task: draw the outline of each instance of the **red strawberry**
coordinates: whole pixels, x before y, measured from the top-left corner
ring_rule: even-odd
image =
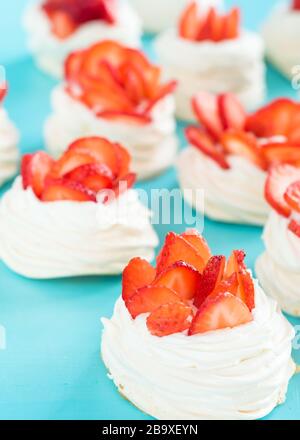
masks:
[[[300,238],[300,223],[299,223],[295,220],[291,220],[288,226],[288,229],[292,232],[298,237]]]
[[[120,44],[115,41],[107,40],[95,44],[88,49],[85,53],[82,66],[83,71],[88,75],[97,79],[98,73],[99,64],[104,61],[110,64],[114,67],[119,67],[122,63],[126,61],[126,51],[124,47]]]
[[[50,179],[46,182],[45,187],[41,195],[41,200],[44,202],[67,201],[85,202],[90,201],[95,202],[96,198],[93,192],[89,190],[81,184],[67,179],[62,178],[56,180]]]
[[[66,178],[83,184],[86,187],[90,189],[96,193],[103,189],[111,189],[113,186],[113,181],[114,177],[110,169],[104,164],[94,163],[80,166],[69,173],[65,175]]]
[[[147,319],[147,325],[148,329],[152,335],[160,337],[167,336],[173,334],[180,333],[188,329],[190,326],[193,315],[192,308],[187,305],[183,303],[177,302],[178,303],[165,304],[161,306],[150,314],[150,315]]]
[[[179,295],[181,299],[186,300],[192,299],[195,296],[197,287],[201,277],[201,274],[191,266],[181,261],[178,261],[157,276],[157,277],[153,283],[153,286],[157,286],[166,287],[175,291]]]
[[[117,156],[117,160],[119,165],[118,173],[118,177],[121,177],[128,174],[130,170],[131,158],[131,156],[127,150],[121,145],[115,142],[114,147]]]
[[[78,78],[78,76],[81,70],[82,63],[84,52],[85,51],[77,51],[72,53],[66,58],[64,68],[65,78],[69,81],[71,82]]]
[[[215,20],[218,18],[215,8],[211,7],[208,11],[201,24],[200,22],[198,31],[197,40],[198,41],[212,40],[212,30],[214,27]]]
[[[224,39],[234,39],[238,37],[239,36],[240,20],[240,12],[239,8],[233,8],[230,13],[229,13],[225,19],[224,30]]]
[[[200,272],[202,272],[205,266],[206,262],[203,258],[191,244],[184,238],[172,232],[170,232],[166,237],[165,243],[163,247],[157,260],[157,273],[161,273],[168,268],[178,261],[182,261],[192,266]]]
[[[221,281],[223,277],[225,268],[226,258],[223,256],[213,256],[208,262],[199,281],[198,287],[197,288],[197,292],[194,301],[194,305],[199,308],[209,295],[213,292],[216,287]]]
[[[158,90],[150,101],[145,110],[147,113],[151,111],[156,104],[168,95],[173,93],[175,90],[177,86],[177,81],[171,81],[164,85],[159,87]]]
[[[284,195],[287,189],[291,184],[300,179],[300,169],[289,165],[281,165],[277,166],[274,166],[270,171],[266,181],[265,190],[265,195],[266,199],[273,209],[277,211],[281,216],[289,217],[291,213],[291,209],[284,199]]]
[[[300,213],[300,180],[298,180],[290,185],[287,189],[284,195],[284,199],[291,209]]]
[[[79,167],[90,164],[94,163],[95,159],[91,155],[86,152],[85,153],[81,153],[74,151],[66,151],[61,157],[58,161],[56,161],[52,168],[51,173],[51,178],[59,178],[63,177]]]
[[[184,11],[180,19],[179,24],[179,34],[182,38],[192,40],[196,40],[198,33],[199,22],[198,13],[198,6],[196,2],[192,1],[187,7]]]
[[[152,312],[162,305],[172,303],[176,303],[180,302],[180,298],[175,292],[168,288],[164,287],[155,287],[149,286],[138,289],[134,295],[129,298],[126,302],[126,306],[133,319],[134,319],[141,314],[146,313],[150,313]]]
[[[292,3],[292,9],[297,11],[300,10],[300,0],[293,0]]]
[[[46,153],[42,151],[32,154],[28,154],[23,156],[21,167],[21,172],[23,183],[24,190],[30,186],[33,190],[37,197],[40,197],[43,191],[46,177],[49,173],[54,164],[54,160]]]
[[[192,104],[194,112],[196,116],[200,123],[215,140],[219,139],[223,131],[223,127],[219,112],[218,98],[213,94],[206,92],[199,92],[192,100]]]
[[[271,143],[263,146],[262,150],[261,150],[268,163],[276,165],[277,164],[285,163],[293,165],[300,167],[300,145],[295,145],[288,143]]]
[[[128,61],[122,65],[122,74],[124,87],[127,94],[133,103],[138,104],[145,98],[145,87],[143,73],[139,68],[136,68],[134,64]]]
[[[238,274],[237,275],[239,285],[237,295],[248,307],[251,312],[255,307],[255,291],[253,282],[252,278],[250,274],[247,270],[246,266],[244,262],[245,257],[245,253],[243,251],[235,250],[231,255],[228,261],[226,272],[226,276],[229,277],[234,273]]]
[[[194,247],[194,248],[198,253],[202,257],[206,264],[211,256],[211,252],[209,247],[205,239],[200,235],[196,229],[190,229],[185,232],[181,234],[181,237],[185,239],[188,243]]]
[[[81,99],[84,105],[88,107],[94,112],[96,116],[101,116],[103,112],[111,111],[128,112],[134,111],[134,104],[126,94],[126,93],[123,89],[119,89],[110,85],[104,84],[106,83],[97,82],[97,87],[86,87]]]
[[[235,272],[230,276],[225,278],[216,286],[214,290],[210,295],[210,297],[214,296],[218,296],[220,294],[226,293],[230,293],[235,296],[239,295],[238,294],[238,290],[239,286],[237,274]]]
[[[189,335],[194,335],[227,328],[232,328],[251,322],[253,318],[251,313],[245,304],[237,297],[229,293],[224,293],[213,298],[208,297],[199,310],[192,323],[189,331]]]
[[[224,34],[225,18],[219,15],[215,9],[213,8],[211,13],[210,16],[210,20],[208,16],[209,23],[210,39],[211,40],[215,42],[219,42],[224,39]],[[200,34],[200,39],[201,37],[201,32]]]
[[[126,267],[123,272],[122,279],[122,297],[124,301],[126,301],[135,294],[137,290],[150,284],[154,281],[156,273],[155,269],[145,260],[140,258],[133,258]]]
[[[136,180],[136,174],[134,173],[130,173],[125,176],[123,176],[118,180],[115,183],[112,189],[113,189],[113,199],[117,198],[133,187],[134,184]],[[106,203],[112,200],[109,197],[108,200],[105,200],[105,204]]]
[[[222,121],[223,127],[226,129],[232,129],[243,130],[245,126],[247,116],[244,108],[240,102],[234,94],[226,93],[219,95],[218,100],[220,117]]]
[[[191,126],[186,128],[185,133],[188,140],[192,145],[200,150],[204,154],[209,157],[213,160],[222,168],[226,170],[230,168],[230,166],[226,159],[225,153],[222,147],[211,138],[203,129],[196,127]]]
[[[243,131],[230,129],[222,134],[221,139],[221,143],[228,154],[230,154],[244,157],[248,160],[254,163],[255,165],[264,170],[268,167],[265,160],[258,145],[256,138],[251,133],[247,133]]]

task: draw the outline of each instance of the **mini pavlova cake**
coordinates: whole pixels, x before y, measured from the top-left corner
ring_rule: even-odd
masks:
[[[172,94],[176,85],[174,81],[167,83],[162,83],[160,69],[149,61],[142,52],[122,46],[112,41],[107,41],[95,45],[83,51],[73,53],[66,61],[66,70],[64,83],[55,88],[52,95],[53,113],[46,123],[45,132],[46,143],[51,153],[56,156],[62,152],[70,142],[79,137],[93,135],[100,135],[121,143],[128,149],[132,156],[133,162],[132,168],[139,178],[147,178],[160,173],[173,164],[177,149],[176,126],[174,112],[175,106]]]
[[[19,154],[18,148],[19,136],[18,131],[8,117],[7,113],[3,107],[3,101],[5,97],[7,90],[7,85],[3,83],[0,87],[0,186],[5,182],[11,178],[16,174],[18,166]]]
[[[231,92],[237,95],[244,105],[248,108],[254,108],[262,102],[265,89],[265,69],[263,60],[264,48],[262,37],[252,32],[242,30],[240,24],[240,11],[236,8],[231,10],[227,15],[221,15],[214,6],[208,10],[194,1],[190,3],[184,11],[176,28],[171,28],[160,35],[156,41],[156,45],[159,61],[163,67],[166,77],[171,77],[178,80],[178,86],[176,94],[176,115],[182,119],[193,119],[193,113],[190,105],[192,96],[201,90],[216,93]]]
[[[204,190],[204,213],[212,219],[226,222],[262,225],[266,222],[270,209],[264,198],[264,186],[267,175],[267,171],[272,164],[287,163],[300,166],[300,132],[299,128],[300,112],[300,107],[299,103],[284,98],[276,100],[262,108],[253,114],[248,115],[234,95],[224,94],[217,96],[202,92],[193,99],[193,107],[201,126],[191,126],[186,129],[186,135],[189,145],[181,154],[178,161],[179,180],[181,187],[192,191],[183,191],[189,203],[193,204],[195,190]]]
[[[44,152],[25,155],[22,161],[22,175],[16,179],[12,187],[3,197],[0,204],[0,254],[3,261],[14,271],[26,277],[43,279],[96,274],[119,274],[134,255],[140,255],[149,261],[153,259],[158,240],[150,222],[150,213],[139,201],[137,192],[131,188],[136,176],[130,172],[130,157],[125,148],[101,138],[82,138],[74,142],[57,162]]]
[[[258,278],[266,292],[277,300],[282,309],[288,313],[295,316],[300,316],[300,169],[289,165],[279,165],[271,169],[266,184],[265,194],[267,200],[271,206],[272,210],[264,231],[263,238],[266,250],[259,258],[256,265],[256,270]]]
[[[115,40],[133,47],[140,46],[141,26],[140,20],[126,0],[39,0],[31,2],[25,13],[24,23],[28,36],[30,48],[40,68],[50,74],[57,77],[62,76],[64,60],[72,52],[87,47],[93,43],[108,39]]]
[[[284,401],[289,381],[296,369],[291,357],[291,343],[294,336],[294,329],[283,316],[274,300],[267,297],[244,264],[244,251],[234,251],[228,260],[223,256],[212,256],[206,242],[193,230],[180,235],[170,233],[157,260],[156,269],[140,258],[133,259],[123,272],[123,294],[117,301],[112,319],[103,319],[102,356],[110,376],[122,394],[141,410],[158,419],[171,420],[206,419],[258,419],[270,413],[276,406]]]
[[[300,0],[290,0],[286,1],[282,1],[276,5],[265,23],[263,27],[262,34],[265,42],[266,50],[266,54],[270,62],[271,62],[286,76],[290,78],[299,73],[300,57]]]

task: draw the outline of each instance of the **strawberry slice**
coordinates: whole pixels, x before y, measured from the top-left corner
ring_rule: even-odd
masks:
[[[230,154],[244,157],[245,158],[253,163],[258,167],[264,170],[268,169],[267,168],[267,164],[263,156],[259,147],[257,139],[251,133],[247,133],[243,131],[231,129],[223,133],[221,137],[221,143],[228,154]]]
[[[298,180],[290,185],[287,189],[284,195],[284,199],[291,209],[300,213],[300,180]]]
[[[146,106],[145,113],[149,113],[155,106],[158,102],[165,98],[167,95],[172,94],[175,90],[177,86],[177,81],[171,81],[166,84],[159,87],[158,90],[149,102],[150,103]]]
[[[235,296],[239,295],[238,294],[238,290],[239,286],[237,274],[235,272],[230,276],[225,278],[220,282],[217,285],[214,290],[210,295],[210,297],[214,296],[218,296],[220,294],[226,293],[230,293]]]
[[[104,83],[98,82],[97,87],[85,87],[85,91],[81,98],[83,104],[90,108],[97,116],[101,116],[101,112],[110,111],[129,112],[134,111],[134,105],[126,94],[123,90]]]
[[[192,1],[187,7],[184,11],[180,18],[178,27],[179,31],[179,36],[185,39],[192,40],[196,40],[198,33],[199,24],[198,11],[198,6],[196,1]]]
[[[158,337],[162,337],[182,332],[189,329],[193,316],[192,308],[187,305],[183,303],[177,302],[178,303],[165,304],[161,306],[157,309],[151,313],[147,319],[147,327],[151,334]]]
[[[102,164],[94,163],[90,163],[92,164],[83,165],[75,169],[69,173],[65,175],[66,178],[81,183],[86,187],[97,193],[101,190],[107,188],[113,188],[113,181],[114,177],[110,169],[106,165]]]
[[[208,297],[201,307],[193,320],[189,332],[189,336],[227,328],[232,328],[251,322],[253,318],[251,313],[245,304],[237,297],[229,293],[224,293],[213,298]]]
[[[199,272],[191,266],[182,261],[178,261],[157,276],[157,277],[153,283],[153,286],[157,286],[166,287],[174,291],[179,295],[182,300],[188,300],[194,298],[201,276]]]
[[[225,93],[218,96],[219,112],[220,116],[224,129],[232,129],[243,130],[245,126],[247,115],[245,109],[235,95],[231,93]]]
[[[175,292],[168,288],[164,287],[155,287],[149,286],[138,289],[134,295],[129,298],[126,302],[126,306],[133,319],[134,319],[141,314],[146,313],[150,313],[152,312],[162,305],[166,304],[182,302],[176,292]]]
[[[78,153],[75,151],[66,151],[61,157],[58,161],[56,161],[51,170],[51,178],[60,178],[71,172],[79,167],[90,164],[94,163],[95,159],[89,154],[87,152],[83,153]]]
[[[210,36],[209,34],[209,39],[215,42],[219,42],[223,40],[224,39],[224,35],[225,17],[220,16],[214,8],[213,8],[208,18],[209,24],[209,30]],[[201,39],[201,35],[200,33],[200,37]]]
[[[45,187],[41,195],[41,200],[44,202],[67,201],[85,202],[89,201],[96,202],[96,198],[94,193],[85,187],[80,183],[76,182],[63,178],[55,180],[50,178],[49,181],[46,181]]]
[[[150,284],[154,281],[156,274],[155,270],[146,260],[139,258],[135,258],[130,261],[126,267],[123,272],[122,279],[122,297],[125,302],[135,294],[137,290]]]
[[[115,199],[119,197],[127,191],[132,188],[136,180],[136,174],[134,173],[130,173],[125,176],[123,176],[118,180],[115,183],[113,187],[113,199]],[[112,199],[108,198],[104,203],[108,203]]]
[[[205,267],[206,262],[203,258],[191,244],[181,236],[178,235],[172,232],[170,232],[166,237],[165,243],[163,247],[157,260],[157,272],[158,274],[164,271],[175,263],[179,261],[183,261],[191,266],[200,272],[202,272]]]
[[[82,65],[83,57],[85,52],[83,51],[77,51],[72,53],[66,58],[64,68],[64,72],[66,80],[71,82],[78,78],[78,76],[80,73]]]
[[[206,241],[199,233],[196,229],[190,229],[181,234],[181,237],[185,239],[190,245],[192,245],[197,252],[203,259],[206,265],[211,255],[212,257],[211,251]]]
[[[226,276],[229,277],[236,272],[239,285],[237,295],[247,306],[251,312],[255,307],[255,291],[253,281],[251,275],[248,271],[244,262],[246,254],[240,250],[235,250],[231,255],[228,261],[226,271]]]
[[[199,308],[210,294],[212,294],[217,285],[221,282],[222,278],[223,278],[226,260],[225,256],[212,256],[208,262],[204,270],[199,282],[196,295],[194,299],[194,305]]]
[[[131,156],[129,152],[121,145],[115,142],[114,147],[116,153],[119,166],[118,174],[119,178],[128,174],[130,170],[131,158]]]
[[[291,184],[300,179],[300,169],[289,165],[280,165],[272,167],[267,178],[265,189],[265,197],[268,202],[274,210],[275,210],[281,215],[287,217],[291,216],[291,210],[290,206],[286,203],[284,195],[287,189]]]
[[[85,53],[82,66],[83,71],[88,75],[97,79],[99,70],[99,65],[104,61],[108,63],[114,67],[119,67],[122,63],[126,61],[126,49],[120,44],[115,41],[110,40],[106,40],[95,44],[88,49]]]
[[[28,154],[23,156],[21,166],[21,172],[23,184],[23,188],[26,189],[30,186],[37,197],[40,197],[43,191],[46,177],[50,172],[54,164],[54,160],[46,153],[42,151],[32,154]]]
[[[192,100],[192,104],[194,112],[197,118],[200,123],[215,140],[219,140],[220,137],[224,129],[222,123],[219,112],[218,98],[213,94],[206,92],[199,92]]]
[[[225,153],[221,145],[215,142],[203,129],[196,127],[191,126],[186,128],[185,133],[188,140],[192,145],[198,149],[204,154],[216,162],[222,169],[226,170],[230,169],[230,166],[226,159]]]
[[[298,237],[300,238],[300,223],[293,219],[289,222],[288,229],[292,232]]]
[[[126,91],[127,95],[130,99],[135,105],[139,104],[145,97],[145,93],[144,78],[142,73],[139,68],[136,68],[134,64],[128,61],[122,65],[122,74],[124,87]]]
[[[294,165],[300,167],[300,145],[294,145],[290,143],[270,143],[263,146],[261,150],[268,163],[274,165],[284,163]]]
[[[239,37],[240,21],[241,21],[240,12],[239,8],[233,8],[230,13],[229,13],[225,19],[224,29],[223,34],[223,39],[235,39]]]

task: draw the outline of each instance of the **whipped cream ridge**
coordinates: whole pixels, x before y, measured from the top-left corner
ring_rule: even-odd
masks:
[[[46,122],[45,129],[45,142],[50,152],[55,156],[60,155],[70,143],[81,137],[96,135],[108,138],[112,141],[118,142],[125,146],[132,156],[132,170],[137,173],[139,179],[143,179],[158,174],[173,164],[177,149],[178,143],[175,132],[176,126],[174,115],[175,106],[173,96],[167,96],[156,104],[152,111],[152,123],[140,125],[135,123],[112,121],[98,117],[87,107],[69,95],[64,88],[63,84],[54,89],[52,96],[53,113]]]
[[[135,12],[127,2],[117,0],[120,2],[118,3],[116,23],[112,25],[100,20],[91,21],[83,24],[69,37],[63,40],[56,37],[51,30],[51,24],[46,13],[42,10],[40,1],[32,2],[27,9],[24,18],[24,25],[28,35],[29,48],[33,53],[40,68],[55,77],[61,77],[63,73],[63,69],[64,61],[71,52],[88,47],[92,44],[104,40],[115,40],[129,46],[136,47],[140,46],[141,24],[140,20]]]
[[[205,215],[217,221],[262,225],[266,222],[269,212],[269,208],[264,198],[264,186],[266,177],[266,173],[246,159],[240,156],[231,155],[227,157],[229,163],[231,168],[227,170],[222,169],[215,161],[204,154],[193,146],[189,146],[179,155],[178,166],[178,170],[180,185],[182,189],[197,190],[204,190],[204,197],[205,201],[204,206]],[[192,198],[191,191],[186,191],[184,196]],[[194,200],[186,200],[192,205]]]
[[[263,234],[263,238],[266,250],[258,259],[256,265],[256,272],[260,282],[267,293],[276,299],[283,310],[292,315],[296,316],[300,316],[300,238],[298,237],[288,229],[289,219],[279,215],[276,211],[272,210]]]
[[[291,342],[294,336],[294,330],[278,309],[276,302],[266,296],[256,282],[255,284],[256,308],[253,312],[254,320],[250,323],[231,329],[220,330],[192,336],[181,333],[161,338],[151,335],[146,326],[147,314],[140,315],[133,321],[121,297],[117,302],[112,319],[103,319],[104,329],[102,341],[102,357],[111,377],[121,393],[141,410],[158,419],[167,420],[192,420],[221,419],[248,420],[262,418],[284,401],[288,383],[295,370],[295,365],[291,358]]]
[[[17,130],[8,117],[6,111],[2,108],[0,108],[0,185],[1,185],[16,174],[17,170],[19,155],[18,149],[17,145],[19,141],[19,135]]]
[[[30,188],[23,190],[21,178],[18,177],[13,186],[3,197],[0,204],[0,256],[7,266],[19,274],[31,278],[38,278],[42,279],[97,274],[118,274],[123,270],[131,258],[139,255],[150,262],[154,257],[154,249],[158,243],[158,239],[149,219],[151,213],[140,203],[136,190],[129,190],[115,201],[105,205],[103,203],[63,201],[46,203],[39,200]]]
[[[238,39],[224,41],[219,43],[209,42],[194,42],[179,37],[176,29],[169,29],[156,39],[156,49],[160,63],[163,67],[165,78],[177,79],[179,83],[175,94],[176,100],[176,113],[179,118],[187,120],[195,120],[191,105],[191,99],[198,91],[207,91],[218,94],[225,92],[231,92],[235,94],[247,109],[252,109],[258,106],[263,101],[265,90],[265,68],[263,60],[264,47],[262,38],[255,33],[244,31]]]
[[[290,2],[283,2],[275,6],[275,7],[263,26],[262,33],[265,43],[267,56],[272,63],[285,75],[290,78],[294,75],[293,68],[299,65],[300,61],[300,11],[291,10]]]

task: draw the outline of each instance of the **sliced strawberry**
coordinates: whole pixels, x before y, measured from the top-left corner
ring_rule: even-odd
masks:
[[[211,40],[212,34],[212,29],[214,21],[217,17],[216,11],[214,7],[210,7],[207,12],[205,16],[204,14],[203,20],[199,23],[198,27],[198,31],[196,40],[198,41],[202,41]]]
[[[79,167],[90,164],[94,163],[95,159],[91,155],[87,153],[78,153],[75,151],[66,151],[61,157],[58,161],[56,161],[51,170],[51,178],[60,178],[71,172]]]
[[[85,91],[81,98],[82,102],[88,107],[97,115],[101,115],[102,112],[110,111],[129,112],[134,111],[134,105],[124,91],[115,87],[113,87],[104,83],[98,82],[98,86],[93,88],[85,87]]]
[[[300,180],[298,180],[291,184],[287,189],[284,195],[284,199],[291,209],[300,213]]]
[[[228,261],[226,272],[226,276],[229,277],[234,273],[238,274],[237,275],[239,287],[238,288],[237,296],[246,304],[251,312],[255,307],[255,293],[254,284],[251,275],[248,271],[244,262],[245,256],[245,251],[235,250],[231,255]]]
[[[239,295],[238,294],[238,290],[239,286],[237,274],[235,272],[230,276],[225,278],[218,284],[216,286],[214,290],[210,295],[210,297],[214,296],[218,296],[220,294],[226,293],[230,293],[235,296]]]
[[[115,184],[113,188],[114,193],[114,197],[117,198],[119,197],[127,191],[132,188],[136,180],[136,174],[134,173],[130,173],[125,176],[122,176]]]
[[[130,61],[126,61],[121,67],[121,71],[122,81],[127,94],[130,98],[135,104],[139,104],[145,97],[145,85],[144,81],[143,72],[132,63]]]
[[[183,332],[189,328],[192,320],[193,316],[192,308],[187,305],[183,303],[177,302],[178,303],[165,304],[161,306],[157,309],[151,313],[147,319],[147,325],[148,329],[152,335],[156,336],[161,337]]]
[[[179,34],[181,38],[192,40],[196,40],[198,33],[199,24],[198,11],[198,6],[196,1],[192,1],[187,7],[180,18],[179,23]]]
[[[240,12],[239,8],[233,8],[230,13],[229,13],[225,19],[224,29],[223,34],[223,38],[226,39],[234,39],[238,37],[239,36],[240,22]]]
[[[97,43],[92,46],[86,51],[82,66],[83,71],[88,75],[97,78],[98,74],[99,65],[104,61],[110,64],[114,67],[119,67],[126,59],[126,49],[120,44],[115,41],[107,40]]]
[[[164,271],[178,261],[182,261],[192,266],[201,273],[205,267],[206,263],[204,259],[191,244],[181,236],[178,235],[172,232],[170,232],[166,237],[165,243],[160,253],[159,257],[157,261],[157,272],[160,273]]]
[[[83,51],[77,51],[72,53],[66,58],[65,63],[64,70],[66,79],[71,82],[78,78],[79,73],[80,74],[83,58],[85,52]]]
[[[181,237],[185,239],[189,244],[193,246],[198,253],[203,259],[205,263],[206,264],[211,256],[211,251],[208,245],[206,240],[202,237],[196,229],[190,229],[181,234]]]
[[[215,42],[219,42],[223,40],[224,39],[224,35],[225,17],[220,16],[214,8],[213,11],[210,16],[210,24],[209,22],[210,30],[210,39]]]
[[[37,197],[40,197],[44,188],[45,181],[46,177],[50,172],[54,164],[54,160],[46,153],[42,151],[32,154],[28,154],[23,157],[21,167],[21,172],[23,183],[24,190],[30,186],[33,190]]]
[[[150,284],[154,281],[156,274],[155,270],[146,260],[139,258],[135,258],[130,261],[126,267],[123,272],[122,279],[122,297],[125,302],[135,294],[137,290]]]
[[[240,102],[234,94],[230,93],[225,93],[218,96],[219,112],[220,116],[224,129],[232,129],[243,130],[245,126],[247,115],[244,108]]]
[[[292,232],[298,237],[300,238],[300,223],[293,219],[289,222],[288,229]]]
[[[291,209],[284,199],[284,195],[287,189],[291,184],[300,179],[300,169],[289,165],[281,165],[272,167],[267,178],[265,189],[265,197],[266,199],[273,209],[277,211],[281,216],[289,217],[291,213]]]
[[[251,133],[247,133],[243,131],[231,129],[223,133],[221,137],[221,143],[228,154],[236,155],[241,156],[252,162],[261,169],[266,170],[267,164],[263,156],[259,147],[257,139]]]
[[[56,180],[50,179],[49,182],[46,182],[45,187],[41,195],[41,200],[44,202],[67,201],[85,202],[90,201],[95,202],[96,200],[95,194],[89,190],[80,183],[62,178]]]
[[[152,120],[151,116],[144,114],[140,114],[133,111],[128,112],[120,111],[114,110],[116,111],[104,111],[98,112],[98,116],[103,118],[106,119],[119,122],[123,122],[127,124],[131,124],[144,125],[150,123]]]
[[[189,335],[194,335],[227,328],[232,328],[251,322],[253,318],[251,313],[245,304],[237,297],[229,293],[224,293],[213,298],[208,297],[199,310],[192,323],[189,331]]]
[[[261,150],[268,163],[273,165],[280,164],[285,164],[283,163],[294,165],[300,167],[300,145],[294,145],[290,143],[270,143],[263,146]]]
[[[149,103],[146,107],[145,112],[148,113],[154,108],[157,103],[163,99],[168,95],[173,93],[175,90],[177,86],[177,81],[171,81],[166,84],[159,87],[158,90],[153,97],[149,102]]]
[[[192,145],[198,149],[204,154],[216,162],[221,168],[225,170],[230,169],[230,166],[226,159],[226,156],[224,151],[220,144],[216,143],[203,129],[192,126],[186,127],[185,133],[188,140]]]
[[[223,127],[219,112],[218,98],[213,94],[206,92],[199,92],[192,100],[192,104],[194,112],[197,118],[200,123],[208,132],[215,140],[219,140],[220,137],[223,131]]]
[[[106,165],[97,163],[93,163],[78,167],[69,173],[65,175],[66,178],[81,183],[86,187],[90,189],[95,192],[98,192],[103,189],[113,187],[113,181],[114,177],[112,172]]]
[[[178,261],[157,276],[157,277],[153,283],[153,286],[157,286],[166,287],[175,291],[179,295],[181,299],[186,300],[194,298],[201,275],[198,271],[191,266],[181,261]]]
[[[61,10],[62,11],[56,11],[52,13],[51,14],[51,25],[52,31],[57,38],[62,39],[62,40],[67,38],[74,33],[77,27],[77,25],[69,14]]]
[[[133,319],[134,319],[141,314],[146,313],[150,313],[152,312],[162,305],[172,303],[176,303],[181,302],[180,298],[175,292],[168,288],[164,287],[156,287],[148,286],[137,290],[135,294],[129,298],[126,302],[126,306]]]
[[[131,156],[127,150],[121,145],[115,142],[114,147],[119,165],[118,175],[119,177],[120,178],[128,174],[130,170],[131,158]]]
[[[199,308],[209,295],[213,292],[216,287],[221,281],[223,277],[225,268],[226,258],[223,256],[212,256],[208,262],[204,270],[199,282],[196,295],[194,299],[194,305]]]

